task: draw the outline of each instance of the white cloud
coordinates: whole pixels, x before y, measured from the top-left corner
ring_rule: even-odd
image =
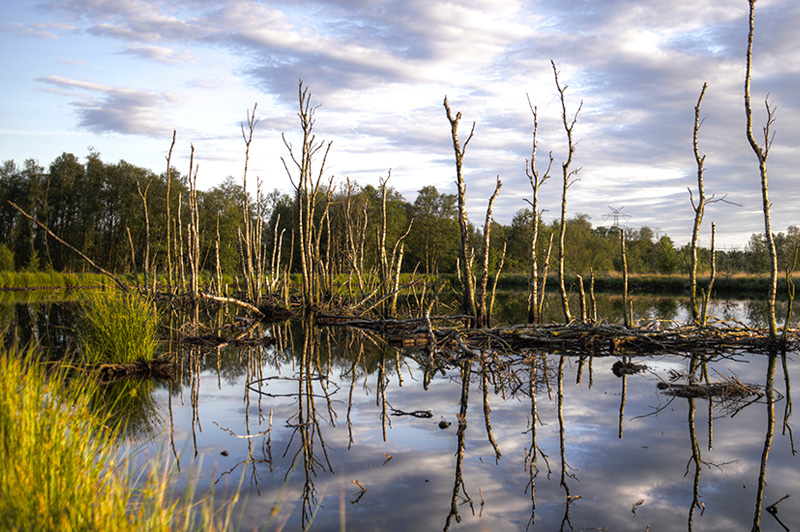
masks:
[[[37,80],[55,88],[56,91],[74,98],[72,105],[77,108],[80,127],[98,133],[114,133],[162,136],[171,129],[163,120],[163,107],[178,102],[181,98],[172,93],[158,93],[127,88],[118,88],[87,81],[71,79],[58,76],[48,76]]]
[[[304,80],[321,106],[317,124],[319,136],[334,141],[335,174],[363,177],[394,168],[394,185],[408,197],[423,185],[435,183],[448,192],[453,180],[452,150],[441,101],[445,94],[464,117],[464,126],[477,121],[476,136],[465,161],[472,220],[479,220],[498,173],[505,184],[497,203],[496,219],[507,224],[530,190],[521,165],[530,152],[530,119],[525,92],[540,111],[540,158],[552,149],[558,166],[565,150],[564,133],[549,60],[555,60],[568,90],[568,112],[585,102],[575,129],[575,167],[582,167],[581,180],[570,191],[569,212],[586,211],[597,224],[609,205],[627,204],[634,226],[655,221],[680,244],[687,240],[691,227],[686,188],[695,186],[691,136],[693,109],[703,82],[708,80],[700,145],[707,158],[707,188],[737,201],[757,202],[759,187],[752,154],[744,138],[742,92],[747,6],[716,0],[637,3],[618,0],[563,2],[552,0],[472,0],[445,4],[420,0],[323,0],[266,4],[249,0],[159,2],[155,0],[50,0],[40,5],[44,17],[6,25],[10,34],[40,31],[44,38],[67,30],[84,45],[69,55],[86,61],[81,70],[54,70],[45,59],[34,76],[69,98],[78,113],[77,126],[93,131],[158,136],[170,128],[190,129],[205,140],[227,136],[220,123],[235,124],[240,117],[218,118],[221,110],[246,108],[254,99],[265,103],[264,134],[275,135],[294,126],[298,79]],[[800,201],[800,189],[794,186],[800,134],[800,64],[798,60],[800,8],[788,0],[760,1],[757,5],[753,95],[758,103],[769,93],[778,110],[770,169],[776,231],[799,222],[791,206]],[[718,233],[729,242],[740,241],[763,226],[758,215],[716,206]],[[559,201],[556,182],[542,189],[544,203],[554,210]],[[89,50],[136,58],[114,64]],[[175,107],[175,123],[165,124],[166,106]],[[655,175],[670,175],[671,182],[651,185]],[[89,70],[96,86],[78,86]],[[260,157],[277,160],[283,152],[271,149]]]

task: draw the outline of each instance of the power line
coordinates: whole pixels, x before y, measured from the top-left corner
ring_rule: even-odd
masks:
[[[610,206],[609,205],[609,209],[613,212],[603,215],[602,218],[607,222],[609,218],[613,218],[613,227],[619,227],[619,219],[623,218],[626,222],[630,220],[631,216],[625,213],[622,213],[622,211],[625,207],[624,206],[620,208],[616,209]]]

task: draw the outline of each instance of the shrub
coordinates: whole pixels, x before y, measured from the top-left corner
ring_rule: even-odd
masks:
[[[83,359],[87,364],[102,363],[122,364],[145,360],[152,360],[155,355],[157,344],[156,336],[159,318],[152,301],[133,292],[123,293],[115,291],[108,293],[90,294],[83,306],[83,318],[80,322],[78,333],[83,345]]]

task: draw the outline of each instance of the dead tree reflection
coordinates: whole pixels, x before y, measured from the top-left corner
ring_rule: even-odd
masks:
[[[536,392],[538,387],[545,384],[549,387],[549,376],[547,371],[545,355],[531,354],[523,361],[527,364],[528,378],[528,391],[531,405],[530,420],[531,446],[526,450],[525,463],[525,469],[529,475],[529,485],[531,500],[531,516],[528,523],[528,528],[535,523],[536,502],[535,497],[535,479],[539,472],[538,457],[541,456],[547,468],[547,477],[549,481],[551,473],[548,457],[540,448],[537,443],[537,423],[541,423],[538,413]],[[543,369],[539,372],[537,362],[541,362]]]
[[[782,367],[784,375],[785,393],[785,401],[784,414],[782,426],[782,435],[786,435],[788,432],[791,447],[792,455],[796,455],[797,453],[794,442],[792,429],[789,423],[789,419],[792,413],[792,403],[790,379],[787,361],[787,354],[785,348],[781,353]]]
[[[575,475],[567,471],[571,469],[566,460],[565,438],[566,432],[566,427],[563,414],[564,395],[563,390],[563,384],[565,357],[561,356],[559,360],[557,379],[557,410],[559,425],[560,457],[561,459],[561,474],[560,485],[564,488],[566,501],[565,512],[561,525],[561,530],[568,526],[572,531],[573,527],[570,520],[570,508],[573,501],[579,499],[581,495],[572,495],[567,480],[569,478],[576,479]]]
[[[755,512],[752,531],[757,532],[761,531],[761,518],[764,493],[766,485],[766,473],[767,463],[773,439],[775,420],[774,376],[777,360],[777,353],[773,353],[769,355],[766,377],[766,382],[764,394],[766,399],[767,419],[767,425],[765,439],[760,464],[760,468],[756,498]]]
[[[492,432],[490,416],[491,409],[489,403],[489,382],[491,373],[493,379],[498,374],[490,371],[486,351],[482,351],[480,355],[481,385],[482,390],[483,408],[484,419],[487,436],[494,450],[497,463],[501,457],[501,452]]]
[[[456,522],[461,522],[461,517],[458,510],[460,494],[463,492],[464,502],[469,504],[471,510],[474,516],[474,509],[473,502],[466,490],[463,477],[463,462],[465,451],[467,420],[468,400],[472,361],[468,358],[461,361],[461,387],[460,408],[458,416],[457,443],[455,477],[454,485],[452,495],[450,511],[446,519],[444,531],[448,531],[454,517]]]
[[[693,488],[692,492],[693,496],[689,511],[688,520],[688,528],[689,532],[693,531],[693,526],[695,510],[699,508],[702,516],[705,510],[705,506],[700,500],[699,486],[702,466],[702,461],[700,449],[697,438],[695,422],[695,398],[688,398],[689,408],[688,419],[692,452],[692,456],[687,464],[685,476],[688,475],[690,466],[694,464]]]
[[[297,404],[298,408],[297,414],[287,421],[287,425],[294,429],[287,445],[287,453],[296,434],[300,439],[300,448],[296,451],[293,461],[302,456],[304,480],[301,498],[302,502],[301,522],[304,529],[310,522],[314,510],[319,504],[316,487],[314,481],[320,470],[334,471],[329,459],[321,428],[315,397],[314,381],[322,382],[322,378],[313,370],[317,359],[316,331],[312,317],[306,319],[303,324],[299,366],[297,370],[298,392]],[[329,413],[331,410],[330,398],[326,388],[322,385],[323,394]],[[329,418],[329,424],[334,425],[334,418]],[[297,419],[293,424],[292,419]]]

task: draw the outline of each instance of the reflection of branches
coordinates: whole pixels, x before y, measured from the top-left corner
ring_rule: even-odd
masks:
[[[496,460],[497,462],[501,457],[501,453],[492,432],[490,416],[491,409],[489,403],[488,389],[489,385],[489,372],[486,360],[486,352],[482,351],[480,356],[481,368],[482,397],[483,401],[483,409],[485,425],[488,438],[495,452]]]
[[[192,408],[192,432],[194,451],[194,456],[197,457],[198,453],[196,433],[198,429],[202,433],[202,427],[200,423],[198,404],[199,404],[200,376],[201,370],[199,353],[197,348],[192,348],[190,356],[191,374],[191,389],[190,400]]]
[[[382,348],[380,356],[380,361],[377,374],[377,386],[376,405],[381,407],[381,412],[380,416],[382,428],[382,434],[384,443],[387,439],[387,421],[390,428],[391,426],[391,420],[387,413],[386,388],[389,382],[389,378],[386,374],[385,365],[386,352]]]
[[[247,427],[247,434],[241,435],[228,428],[221,426],[218,422],[214,422],[219,428],[237,438],[248,440],[248,445],[249,455],[247,459],[236,464],[228,471],[219,476],[215,484],[225,476],[230,474],[241,465],[252,465],[254,482],[259,495],[260,492],[256,467],[257,463],[269,463],[270,471],[273,472],[273,467],[271,449],[271,438],[273,413],[270,409],[269,426],[268,430],[260,432],[254,434],[250,434],[248,422]],[[264,459],[257,459],[253,456],[252,439],[260,436],[263,436],[262,450]]]
[[[357,367],[361,360],[364,352],[364,348],[363,343],[359,342],[358,347],[358,354],[352,365],[350,372],[351,374],[351,382],[349,391],[347,412],[346,417],[349,441],[348,442],[348,450],[350,449],[353,442],[354,442],[353,438],[351,417],[351,411],[353,403],[353,394],[357,378]]]
[[[760,525],[761,514],[764,491],[766,483],[766,470],[767,462],[774,434],[775,413],[774,404],[774,376],[777,357],[777,353],[772,353],[769,357],[766,379],[765,393],[767,410],[767,426],[764,445],[761,458],[760,469],[756,499],[756,505],[752,531],[756,532],[761,530]]]
[[[569,516],[570,506],[573,500],[580,498],[579,494],[575,496],[571,495],[569,487],[566,480],[568,478],[576,478],[574,475],[567,472],[568,465],[566,461],[565,448],[565,424],[563,414],[563,404],[564,400],[563,389],[563,381],[565,357],[561,356],[559,362],[557,380],[557,405],[559,425],[560,450],[561,462],[561,476],[560,485],[564,488],[566,497],[566,503],[565,514],[561,526],[562,531],[565,524],[572,528]]]
[[[797,451],[794,444],[792,429],[788,422],[792,412],[792,403],[791,394],[790,379],[787,364],[787,355],[784,349],[781,354],[782,363],[782,367],[784,375],[785,389],[785,395],[786,401],[784,411],[782,430],[782,434],[785,435],[788,431],[791,446],[792,454],[796,455]]]
[[[695,405],[694,398],[689,398],[689,412],[688,416],[691,446],[692,446],[692,455],[687,465],[685,476],[689,473],[689,464],[694,463],[695,470],[694,474],[693,491],[693,497],[689,512],[688,521],[688,531],[693,531],[693,520],[695,508],[702,508],[701,515],[704,511],[704,506],[701,507],[699,488],[699,484],[701,472],[701,456],[695,428]]]
[[[304,530],[309,525],[313,517],[312,511],[319,506],[314,480],[320,467],[333,473],[333,468],[328,457],[326,444],[322,436],[315,400],[314,381],[323,382],[322,378],[313,371],[313,366],[317,361],[315,356],[317,340],[312,317],[303,322],[303,341],[298,372],[298,412],[287,421],[287,426],[294,428],[287,445],[287,453],[296,434],[300,436],[300,448],[295,454],[293,462],[302,456],[304,479],[302,494],[302,508],[301,521]],[[324,463],[315,455],[315,442],[319,442],[323,457]],[[330,412],[330,398],[324,385],[321,386]]]
[[[537,369],[537,356],[530,356],[527,360],[528,364],[529,378],[529,392],[531,404],[531,445],[526,451],[525,468],[529,474],[529,485],[531,492],[531,516],[527,527],[535,523],[535,478],[538,473],[537,458],[540,453],[544,460],[548,470],[547,475],[549,480],[551,472],[547,456],[538,446],[536,441],[537,433],[536,425],[538,418],[536,395],[536,387],[538,374]]]
[[[456,522],[460,522],[461,518],[458,512],[458,505],[459,493],[463,492],[464,497],[469,504],[474,516],[474,509],[471,498],[466,491],[464,484],[462,467],[464,455],[466,438],[468,398],[471,370],[471,362],[468,358],[461,362],[461,378],[462,386],[460,404],[460,411],[458,415],[458,420],[459,424],[457,432],[458,444],[457,443],[455,480],[454,485],[450,511],[447,517],[444,529],[445,532],[449,530],[452,518],[455,518]]]

